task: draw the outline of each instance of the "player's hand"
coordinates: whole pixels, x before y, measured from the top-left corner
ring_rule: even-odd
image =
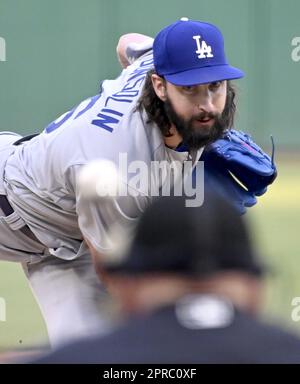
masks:
[[[117,45],[116,50],[119,62],[124,69],[128,67],[132,63],[143,54],[152,49],[153,42],[153,38],[146,35],[135,33],[130,33],[121,36]]]
[[[257,201],[256,197],[263,195],[267,190],[268,186],[273,183],[277,176],[277,170],[273,160],[273,154],[271,159],[257,144],[255,144],[249,135],[242,132],[232,129],[226,131],[223,137],[210,145],[205,149],[201,157],[204,162],[205,174],[205,181],[207,184],[212,183],[216,190],[231,201],[241,213],[245,213],[247,208],[255,205]]]

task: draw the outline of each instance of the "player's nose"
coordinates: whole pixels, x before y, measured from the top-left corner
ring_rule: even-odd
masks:
[[[208,89],[207,91],[202,91],[197,100],[197,107],[198,111],[203,112],[210,113],[214,113],[215,111],[215,107],[213,101],[213,99],[211,94]]]

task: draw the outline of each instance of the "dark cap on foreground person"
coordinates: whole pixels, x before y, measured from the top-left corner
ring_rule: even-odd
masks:
[[[203,206],[195,208],[185,207],[185,197],[163,197],[154,201],[152,205],[148,207],[140,220],[130,249],[119,262],[112,262],[106,261],[105,269],[111,273],[128,274],[143,274],[163,272],[200,277],[204,277],[214,273],[227,270],[243,272],[260,277],[264,269],[254,253],[244,219],[236,212],[230,204],[211,191],[205,199]]]

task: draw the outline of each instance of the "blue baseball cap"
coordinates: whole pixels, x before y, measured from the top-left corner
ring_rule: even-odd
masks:
[[[188,86],[226,80],[238,79],[244,77],[244,73],[240,69],[230,66],[226,58],[224,47],[224,40],[221,31],[215,26],[209,23],[191,20],[183,17],[182,19],[162,29],[155,38],[153,47],[154,65],[157,74],[163,77],[172,84],[182,86]]]

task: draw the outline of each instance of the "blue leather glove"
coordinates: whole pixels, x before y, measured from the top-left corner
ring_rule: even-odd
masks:
[[[251,207],[257,203],[257,196],[263,195],[267,190],[267,186],[274,182],[277,176],[277,170],[273,160],[268,155],[263,152],[261,148],[254,143],[249,135],[243,132],[231,129],[226,131],[223,137],[207,147],[205,149],[199,161],[204,161],[205,177],[205,184],[217,190],[224,197],[231,201],[241,214],[246,213],[246,208]]]

